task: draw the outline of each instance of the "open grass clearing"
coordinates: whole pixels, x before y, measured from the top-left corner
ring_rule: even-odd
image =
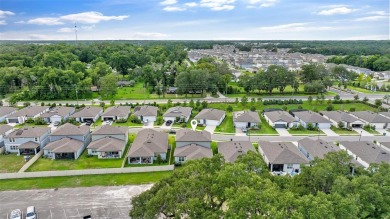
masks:
[[[227,112],[225,117],[221,124],[220,125],[216,127],[215,132],[230,133],[235,133],[235,128],[233,123],[233,119],[232,112]]]
[[[333,126],[331,126],[331,130],[335,132],[336,134],[341,135],[358,135],[358,133],[357,132],[353,130],[349,130],[340,128]]]
[[[0,155],[0,173],[7,173],[18,172],[23,165],[25,164],[24,157],[22,156],[17,156],[16,154],[12,153],[11,154],[5,155]]]

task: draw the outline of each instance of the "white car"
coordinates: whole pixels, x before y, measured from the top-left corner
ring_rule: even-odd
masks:
[[[16,209],[12,211],[9,218],[12,219],[22,219],[22,213],[20,209]]]
[[[37,217],[36,213],[35,208],[34,206],[31,206],[27,208],[26,215],[26,219],[36,219]]]

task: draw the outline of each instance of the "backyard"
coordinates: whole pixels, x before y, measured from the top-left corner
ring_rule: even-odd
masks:
[[[0,155],[0,173],[5,173],[18,172],[23,165],[25,164],[24,157],[22,156],[17,156],[16,154],[12,153],[13,154],[4,155]]]

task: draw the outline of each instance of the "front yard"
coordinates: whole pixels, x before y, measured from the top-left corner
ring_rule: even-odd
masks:
[[[23,165],[25,164],[24,157],[22,156],[18,156],[15,154],[9,154],[7,155],[0,155],[0,173],[5,173],[18,172]]]
[[[231,112],[227,112],[225,118],[221,124],[222,125],[217,126],[215,130],[216,133],[220,132],[223,133],[235,133],[235,130],[233,122],[232,114]]]
[[[260,117],[261,120],[260,129],[248,129],[249,134],[252,135],[276,135],[278,134],[276,130],[267,123],[265,119],[261,116]]]
[[[356,131],[352,130],[343,129],[335,127],[336,126],[331,126],[331,130],[335,132],[336,134],[341,135],[358,135],[358,133]]]
[[[303,129],[305,130],[298,130],[288,129],[288,132],[292,135],[319,135],[323,136],[326,134],[320,130],[319,131],[311,130]]]

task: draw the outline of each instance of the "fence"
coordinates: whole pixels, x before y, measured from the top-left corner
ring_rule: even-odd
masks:
[[[117,168],[95,169],[77,170],[55,171],[30,172],[16,173],[8,173],[0,174],[0,179],[12,179],[27,178],[46,177],[69,176],[89,175],[110,174],[133,173],[146,172],[169,171],[174,170],[174,165],[166,165],[164,166],[151,166],[139,167]]]

